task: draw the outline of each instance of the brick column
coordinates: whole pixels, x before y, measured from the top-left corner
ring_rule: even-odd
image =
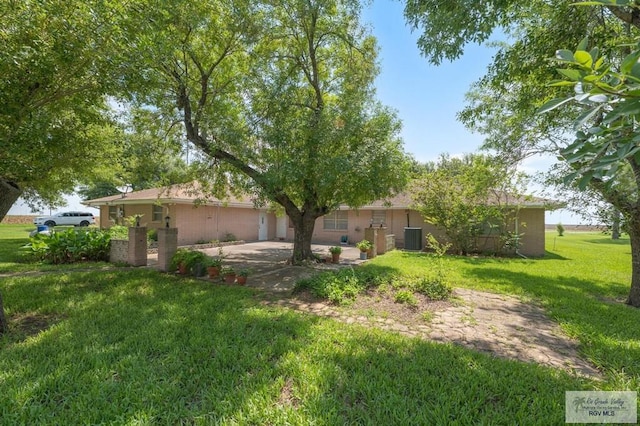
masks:
[[[370,258],[374,258],[378,253],[378,228],[368,227],[370,228],[365,228],[364,239],[372,243],[372,249],[368,252],[368,256],[370,253]]]
[[[387,235],[387,228],[385,227],[380,227],[376,229],[378,229],[377,238],[377,252],[375,252],[379,255],[386,253],[387,249],[387,243],[386,239]]]
[[[147,266],[147,238],[146,227],[129,227],[129,237],[128,258],[127,263],[133,266]]]
[[[177,240],[178,228],[158,228],[158,266],[161,271],[167,272],[168,270],[173,256],[177,250]]]

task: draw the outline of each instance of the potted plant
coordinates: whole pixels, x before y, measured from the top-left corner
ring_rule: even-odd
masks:
[[[170,265],[170,270],[173,271],[177,270],[180,274],[184,275],[188,273],[187,261],[190,255],[190,250],[182,248],[176,251],[172,258]]]
[[[217,278],[220,274],[220,270],[222,263],[222,259],[215,257],[211,258],[209,258],[207,262],[207,272],[210,279]]]
[[[340,253],[341,255],[342,249],[342,248],[338,246],[333,246],[329,248],[329,252],[331,253],[332,257],[332,262],[335,263],[339,263]]]
[[[235,282],[236,278],[236,273],[234,269],[230,267],[225,267],[221,269],[220,273],[223,277],[225,283],[229,284],[233,284]]]
[[[366,260],[367,258],[367,253],[371,248],[372,250],[372,244],[370,241],[366,240],[361,240],[360,242],[356,243],[356,247],[360,250],[360,259],[362,260]]]
[[[192,272],[195,276],[202,276],[205,272],[205,264],[208,257],[203,252],[185,249],[178,249],[172,258],[170,267],[172,271],[178,269],[180,274],[185,275]]]
[[[245,285],[247,281],[247,278],[250,273],[250,269],[243,269],[239,271],[238,271],[237,275],[236,280],[239,285]]]

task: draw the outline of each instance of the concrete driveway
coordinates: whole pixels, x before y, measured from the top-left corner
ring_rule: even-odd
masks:
[[[292,254],[293,243],[278,241],[262,241],[234,245],[224,246],[222,250],[224,258],[224,265],[231,266],[236,270],[245,268],[251,271],[248,279],[247,286],[271,291],[290,292],[293,288],[297,280],[307,277],[324,270],[334,270],[359,264],[363,262],[360,258],[360,251],[352,246],[342,246],[343,250],[340,259],[340,264],[320,263],[307,266],[293,266],[287,263]],[[328,249],[332,245],[312,244],[312,251],[322,257],[329,255]],[[219,255],[219,247],[199,249],[211,257]],[[157,255],[148,255],[150,267],[157,260]]]

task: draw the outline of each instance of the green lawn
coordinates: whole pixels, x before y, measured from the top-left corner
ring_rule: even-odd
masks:
[[[607,375],[603,382],[578,379],[555,369],[495,358],[459,347],[405,338],[395,334],[261,305],[257,292],[245,288],[218,286],[202,281],[182,279],[148,270],[74,272],[60,269],[56,274],[0,278],[0,287],[13,328],[10,335],[0,338],[0,424],[9,424],[365,424],[564,424],[564,390],[617,389],[638,389],[638,375],[640,312],[614,301],[624,296],[629,275],[628,244],[611,244],[596,234],[589,236],[566,235],[545,260],[448,258],[458,285],[524,295],[541,301],[567,330],[583,342],[583,353],[597,361]],[[377,258],[373,263],[394,268],[428,268],[429,257],[397,252]],[[578,271],[590,262],[583,260],[580,245],[599,251],[598,263],[613,268],[600,274],[597,263],[590,271]],[[1,258],[0,268],[23,267],[15,258]],[[0,241],[0,254],[16,240],[9,236]],[[46,321],[49,326],[37,334],[22,326],[41,327]],[[0,236],[10,234],[1,225]]]

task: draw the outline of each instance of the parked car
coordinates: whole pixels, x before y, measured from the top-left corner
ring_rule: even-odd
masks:
[[[45,225],[49,227],[60,226],[88,226],[96,223],[92,212],[76,212],[63,212],[50,216],[36,217],[33,222],[36,225]]]

